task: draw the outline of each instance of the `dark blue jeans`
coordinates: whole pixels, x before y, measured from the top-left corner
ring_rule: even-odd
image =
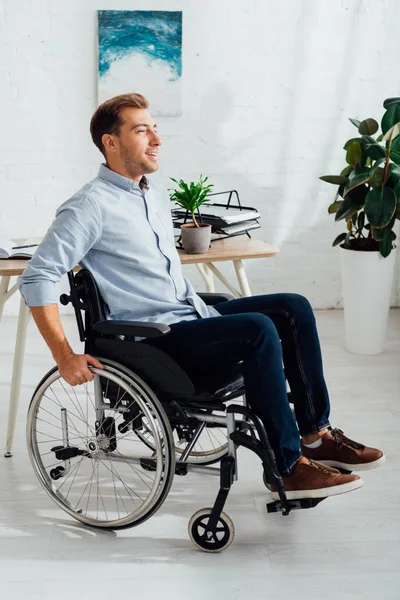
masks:
[[[329,426],[329,397],[324,379],[321,352],[314,314],[307,299],[298,294],[273,294],[242,298],[219,303],[215,307],[222,316],[181,322],[172,325],[170,335],[145,341],[158,347],[173,357],[188,373],[201,371],[205,373],[218,369],[228,369],[231,365],[243,359],[243,373],[248,404],[263,421],[271,444],[276,454],[278,466],[282,474],[290,474],[301,455],[299,434],[307,435]],[[296,417],[296,421],[288,401],[286,378],[289,384]]]

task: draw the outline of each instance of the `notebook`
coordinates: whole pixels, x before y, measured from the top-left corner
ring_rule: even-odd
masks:
[[[38,243],[31,243],[34,241],[29,239],[20,244],[16,244],[13,240],[0,240],[0,259],[9,259],[26,258],[30,259],[33,255],[35,251],[38,246]]]

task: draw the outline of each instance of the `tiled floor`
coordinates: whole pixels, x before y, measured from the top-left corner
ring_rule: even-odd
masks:
[[[217,478],[191,474],[183,478],[176,477],[170,495],[159,512],[142,526],[117,533],[88,529],[73,521],[49,499],[34,476],[26,453],[24,435],[26,409],[34,386],[53,362],[33,323],[30,327],[23,381],[23,389],[13,459],[0,459],[0,600],[29,599],[63,599],[158,598],[225,600],[247,599],[346,600],[399,600],[400,593],[400,309],[391,312],[388,341],[383,355],[367,357],[349,354],[342,347],[342,312],[324,311],[317,313],[324,355],[326,376],[331,395],[333,425],[343,427],[350,436],[384,448],[388,463],[381,469],[364,474],[365,488],[353,493],[327,500],[313,510],[293,512],[287,519],[279,514],[267,515],[265,506],[268,496],[261,480],[261,469],[257,458],[244,449],[240,451],[239,480],[232,489],[226,508],[236,527],[236,540],[227,551],[218,555],[203,554],[194,548],[187,535],[188,520],[196,510],[212,505],[218,484]],[[16,320],[6,317],[0,327],[0,390],[3,400],[0,408],[5,439],[8,394]],[[65,318],[65,330],[77,351],[79,347],[73,318]]]

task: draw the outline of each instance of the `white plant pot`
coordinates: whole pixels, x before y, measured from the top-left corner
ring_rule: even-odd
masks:
[[[367,355],[378,354],[382,352],[386,335],[392,285],[393,281],[396,250],[392,250],[388,258],[383,258],[378,251],[360,251],[350,250],[340,247],[341,258],[342,288],[344,303],[345,341],[346,348],[349,352]]]

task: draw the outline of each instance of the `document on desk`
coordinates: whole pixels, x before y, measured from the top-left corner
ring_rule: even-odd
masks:
[[[28,239],[21,243],[16,243],[12,240],[0,240],[0,259],[8,259],[27,258],[31,258],[38,247],[38,243],[33,240]]]

